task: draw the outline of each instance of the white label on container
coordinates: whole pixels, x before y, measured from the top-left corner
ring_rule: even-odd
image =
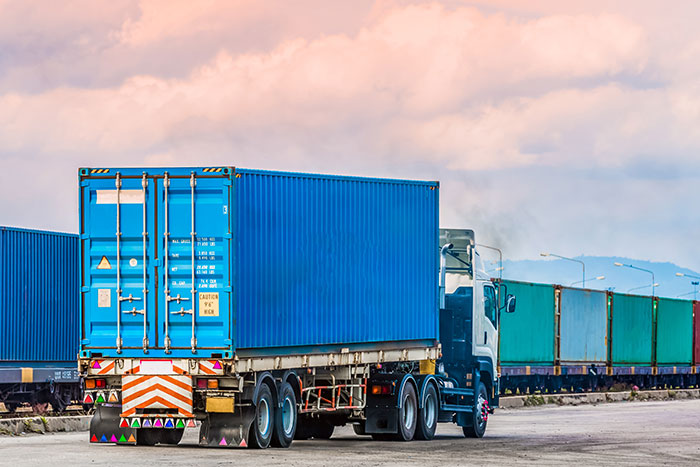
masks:
[[[143,190],[120,190],[119,195],[119,200],[120,204],[143,204],[144,201]],[[117,204],[117,190],[97,190],[97,204]]]
[[[219,317],[219,292],[205,292],[207,293],[199,292],[199,316],[214,317]]]
[[[111,307],[111,289],[98,289],[98,308],[107,308]]]
[[[140,360],[140,362],[138,374],[155,375],[165,375],[173,373],[173,366],[171,360]]]

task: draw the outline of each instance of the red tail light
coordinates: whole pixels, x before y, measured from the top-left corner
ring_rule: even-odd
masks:
[[[106,380],[104,379],[98,379],[94,381],[97,388],[105,388],[106,386]]]
[[[388,384],[373,384],[371,387],[371,394],[376,395],[388,395],[392,394],[392,385]]]
[[[207,380],[201,378],[197,380],[197,387],[200,389],[206,389],[207,387]]]

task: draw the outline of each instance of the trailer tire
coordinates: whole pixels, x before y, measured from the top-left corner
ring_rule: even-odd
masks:
[[[401,441],[408,441],[412,440],[415,434],[418,418],[418,407],[416,391],[414,385],[407,382],[403,387],[400,398],[401,403],[398,412],[398,419],[397,424],[398,430],[394,439]]]
[[[475,398],[475,403],[470,426],[463,427],[463,432],[466,437],[477,438],[482,438],[485,434],[488,417],[488,393],[486,387],[483,382],[480,382]]]
[[[274,430],[272,440],[272,444],[277,447],[288,448],[294,439],[298,421],[296,397],[292,387],[287,381],[281,385],[279,390],[281,405],[275,412],[275,417]]]
[[[274,429],[275,412],[274,408],[275,404],[270,387],[264,382],[259,388],[255,401],[255,415],[250,428],[249,439],[249,445],[254,448],[263,449],[269,447]]]
[[[353,430],[356,435],[361,436],[365,436],[367,435],[364,421],[353,424]]]
[[[423,400],[423,408],[419,409],[418,414],[418,418],[414,438],[420,440],[430,440],[434,438],[437,426],[439,410],[439,403],[436,389],[433,384],[428,384],[425,390]]]
[[[313,436],[316,439],[322,439],[327,440],[331,438],[333,434],[335,427],[334,425],[325,420],[319,420],[314,423],[312,430]]]

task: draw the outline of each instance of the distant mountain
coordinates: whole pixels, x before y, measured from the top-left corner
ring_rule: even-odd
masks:
[[[615,262],[631,265],[653,271],[655,278],[657,296],[665,297],[694,299],[694,287],[691,282],[700,280],[688,277],[678,277],[676,273],[689,274],[700,277],[700,273],[668,262],[664,263],[646,261],[620,257],[579,256],[574,259],[585,262],[586,272],[586,288],[602,290],[612,289],[616,292],[651,295],[652,275],[646,272],[632,269],[628,267],[616,267]],[[559,284],[568,286],[575,282],[582,280],[582,268],[580,264],[570,261],[544,258],[540,260],[503,261],[503,278],[530,282]],[[498,264],[488,260],[486,264],[487,270],[492,277],[498,277]],[[605,276],[604,280],[594,280],[599,276]],[[700,298],[700,287],[696,286],[698,293],[697,297]],[[583,287],[580,281],[575,287]]]

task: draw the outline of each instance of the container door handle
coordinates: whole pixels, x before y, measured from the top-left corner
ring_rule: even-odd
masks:
[[[196,238],[195,223],[195,188],[196,184],[195,173],[191,172],[190,182],[191,192],[191,270],[191,290],[192,310],[191,330],[192,334],[191,339],[191,351],[195,355],[197,342],[195,334],[195,297],[196,293],[195,274],[195,242]]]
[[[164,195],[164,272],[165,311],[164,316],[164,351],[166,354],[170,354],[171,341],[169,335],[169,318],[168,314],[169,308],[169,303],[171,300],[169,286],[169,254],[168,250],[169,242],[169,227],[168,206],[169,184],[170,184],[168,172],[165,172],[163,181]]]
[[[146,172],[143,172],[142,176],[143,208],[143,227],[142,231],[143,253],[143,303],[143,339],[142,344],[144,353],[148,353],[149,342],[147,332],[147,296],[148,292],[147,285],[147,239],[148,235],[147,228],[147,214],[146,191],[148,184]]]
[[[488,344],[487,343],[487,334],[488,334],[486,330],[484,333],[484,345]]]
[[[122,351],[121,322],[121,304],[122,300],[121,293],[121,283],[120,264],[121,260],[120,251],[121,224],[120,213],[120,205],[121,185],[122,185],[120,172],[117,172],[115,180],[116,194],[116,283],[117,305],[117,326],[116,347],[116,351],[119,355]]]

